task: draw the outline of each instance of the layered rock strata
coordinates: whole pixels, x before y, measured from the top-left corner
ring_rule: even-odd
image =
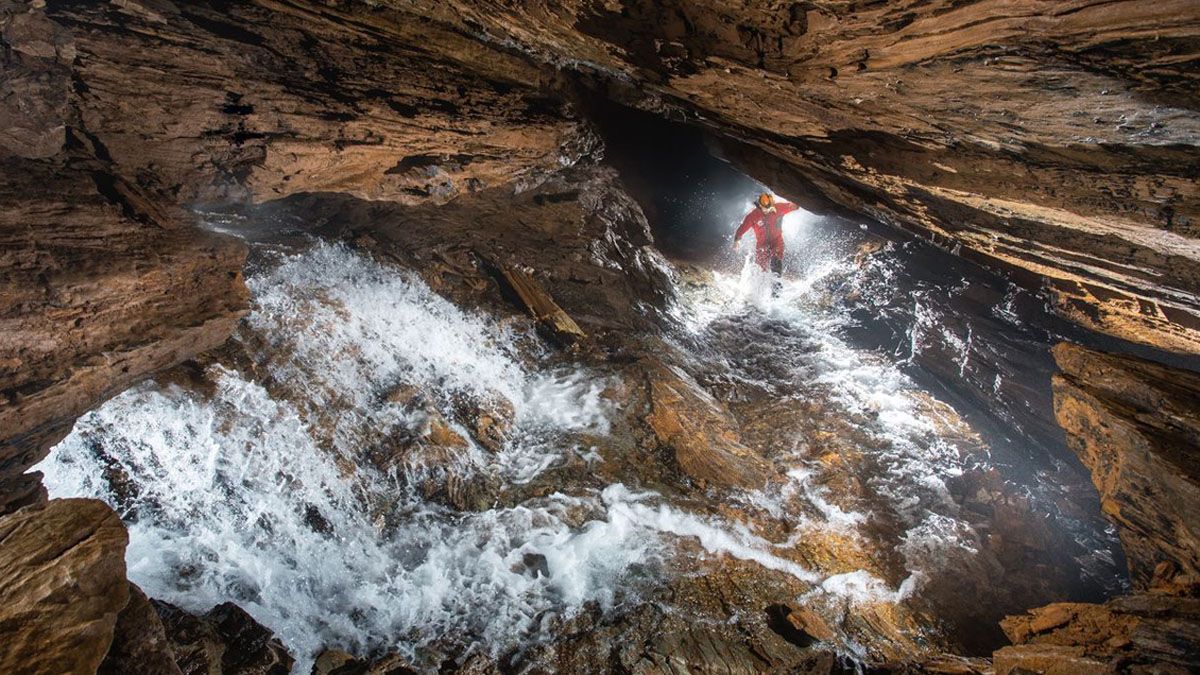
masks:
[[[1185,352],[1200,349],[1196,139],[1200,134],[1195,97],[1200,14],[1188,0],[1150,6],[1137,1],[1010,2],[796,3],[743,2],[733,6],[710,0],[494,3],[474,0],[360,3],[278,0],[236,4],[134,0],[111,4],[48,3],[47,15],[69,35],[72,89],[85,124],[105,142],[123,173],[152,181],[181,199],[270,198],[306,191],[334,191],[401,202],[442,201],[483,187],[528,180],[581,154],[577,122],[561,111],[563,75],[610,98],[697,122],[721,136],[732,161],[810,207],[849,209],[917,232],[963,255],[1040,286],[1059,313],[1083,325],[1133,341]],[[17,132],[28,147],[43,147],[52,134]],[[41,40],[27,51],[54,51],[55,40]],[[41,97],[39,107],[55,107],[58,95]]]
[[[1068,434],[1069,443],[1091,471],[1105,514],[1116,523],[1136,590],[1158,589],[1172,585],[1200,590],[1200,416],[1200,375],[1139,359],[1102,353],[1063,342],[1053,350],[1062,373],[1054,378],[1055,409],[1058,420]]]
[[[1194,672],[1200,665],[1200,541],[1196,536],[1200,523],[1200,407],[1195,396],[1200,380],[1197,374],[1130,357],[1103,353],[1063,342],[1053,350],[1062,373],[1054,378],[1055,410],[1072,447],[1091,471],[1106,515],[1116,524],[1130,567],[1134,592],[1103,604],[1059,603],[1031,610],[1026,615],[1009,617],[1002,625],[1013,645],[995,652],[994,663],[998,675],[1016,672],[1096,672],[1113,669],[1173,673]]]
[[[725,3],[708,0],[492,3],[473,0],[359,3],[277,0],[241,3],[140,0],[88,3],[53,1],[0,3],[0,364],[0,512],[42,500],[38,479],[23,472],[69,429],[76,416],[136,381],[224,342],[244,310],[243,246],[196,228],[196,216],[181,207],[329,191],[416,207],[411,217],[436,219],[461,196],[531,186],[596,149],[595,139],[561,100],[578,86],[639,107],[686,118],[718,134],[730,160],[807,207],[856,211],[918,233],[1040,289],[1062,315],[1100,332],[1181,352],[1200,352],[1196,86],[1200,14],[1191,2],[1004,1]],[[1184,670],[1196,667],[1196,379],[1158,366],[1060,347],[1064,376],[1055,383],[1059,418],[1094,475],[1131,558],[1136,594],[1103,605],[1049,606],[1005,625],[1016,645],[996,654],[997,669],[1157,665]],[[6,602],[14,671],[30,671],[29,650],[39,649],[47,672],[92,671],[123,621],[153,623],[140,599],[126,605],[119,521],[91,503],[67,499],[0,519]],[[549,237],[593,237],[604,258],[633,266],[634,278],[571,263],[541,273],[556,298],[592,331],[644,327],[627,299],[653,296],[658,271],[640,248],[614,239],[595,214],[629,208],[585,189],[582,228],[536,227],[506,243],[513,258]],[[175,657],[195,645],[196,668],[286,669],[288,661],[268,636],[228,608],[200,619],[159,607]],[[682,630],[664,637],[648,658],[667,669],[679,653],[736,653],[747,664],[798,667],[793,653],[761,659]],[[433,276],[452,277],[472,260],[469,246],[456,246]],[[483,237],[510,204],[495,202],[471,217]],[[568,187],[535,206],[565,211],[582,198]],[[250,645],[255,656],[231,665],[219,646],[233,640]],[[122,639],[112,662],[150,652]],[[69,598],[69,612],[50,612],[33,598]],[[763,471],[755,465],[734,483],[757,483]],[[57,560],[36,574],[21,560]],[[653,614],[644,617],[647,634],[661,627]],[[657,440],[679,453],[677,434]],[[712,436],[736,442],[715,422]]]
[[[408,204],[437,203],[500,184],[528,186],[593,150],[597,141],[585,126],[539,89],[545,69],[455,32],[381,10],[363,12],[319,3],[187,4],[133,1],[114,3],[6,3],[0,7],[4,98],[0,104],[0,264],[5,270],[0,299],[0,511],[44,498],[37,476],[22,473],[66,433],[77,416],[140,379],[218,345],[228,337],[247,304],[241,273],[245,248],[225,238],[198,230],[194,209],[206,203],[272,199],[301,192],[330,191]]]
[[[50,3],[46,15],[73,35],[77,56],[73,64],[74,98],[83,124],[103,142],[120,172],[154,183],[184,203],[249,197],[261,201],[303,192],[335,192],[412,204],[432,200],[444,202],[458,195],[518,180],[530,181],[585,151],[588,146],[575,147],[580,125],[563,114],[560,103],[536,91],[543,71],[522,59],[425,20],[359,4],[311,2],[186,3],[133,1],[114,3]]]
[[[28,508],[0,518],[0,643],[0,672],[54,675],[95,672],[108,652],[120,613],[129,599],[124,557],[128,534],[115,512],[102,502],[84,499],[53,500],[41,508]]]
[[[91,161],[55,163],[27,160],[8,160],[12,172],[0,186],[0,265],[7,271],[0,292],[0,487],[0,509],[38,499],[39,481],[22,475],[68,432],[78,416],[141,379],[225,341],[243,312],[247,299],[241,271],[246,249],[239,242],[193,228],[185,217],[161,207],[136,188]]]
[[[1197,151],[1197,60],[1200,53],[1200,13],[1192,2],[999,1],[735,3],[702,0],[515,3],[497,9],[492,2],[417,2],[428,15],[495,44],[512,45],[628,103],[695,121],[724,138],[729,158],[763,181],[813,209],[846,208],[919,233],[963,255],[1042,287],[1057,312],[1083,325],[1133,341],[1194,354],[1200,347]]]

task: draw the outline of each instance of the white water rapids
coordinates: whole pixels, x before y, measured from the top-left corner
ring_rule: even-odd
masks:
[[[149,382],[122,394],[79,420],[74,430],[40,467],[53,497],[90,496],[112,503],[129,525],[128,576],[152,596],[201,612],[222,601],[234,601],[274,631],[298,658],[297,672],[305,674],[320,647],[337,647],[359,654],[397,649],[418,664],[428,650],[450,644],[495,656],[548,636],[555,621],[593,603],[609,611],[636,601],[641,587],[661,583],[673,539],[697,541],[707,552],[744,559],[811,584],[814,594],[844,602],[903,602],[940,558],[972,553],[976,535],[947,508],[943,478],[961,471],[965,459],[939,436],[939,408],[887,360],[842,343],[806,304],[815,276],[788,281],[780,298],[765,298],[753,271],[743,278],[721,277],[702,293],[682,295],[680,316],[697,337],[725,318],[759,312],[817,340],[821,349],[794,363],[793,377],[815,379],[829,387],[848,415],[872,417],[871,432],[888,435],[884,470],[872,485],[909,516],[901,549],[912,575],[896,588],[863,571],[822,573],[777,555],[780,546],[744,528],[674,507],[655,494],[616,483],[600,490],[562,486],[559,491],[473,511],[458,511],[425,496],[423,480],[484,476],[503,485],[522,485],[563,462],[597,462],[585,437],[606,434],[617,403],[604,396],[610,375],[574,368],[529,366],[540,357],[532,334],[462,310],[436,295],[414,276],[334,245],[319,244],[249,278],[253,306],[236,339],[245,357],[208,366],[205,387]],[[394,392],[416,386],[463,438],[470,436],[452,415],[462,401],[500,397],[512,403],[514,429],[499,452],[491,453],[472,441],[446,465],[410,460],[380,471],[361,461],[365,449],[386,446],[390,437],[428,431],[429,413],[408,408]],[[804,494],[821,516],[795,527],[854,531],[872,516],[831,502],[823,489],[811,485],[803,439],[782,438],[795,453],[781,493],[751,492],[742,498],[759,509],[777,510],[789,494]]]

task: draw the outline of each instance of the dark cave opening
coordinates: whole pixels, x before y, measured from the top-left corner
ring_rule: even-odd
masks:
[[[606,100],[589,101],[589,116],[600,132],[605,144],[605,161],[617,170],[626,189],[638,202],[645,213],[660,251],[672,258],[693,263],[706,262],[729,245],[735,228],[752,206],[754,197],[764,189],[761,184],[714,154],[704,131],[694,126],[669,120],[659,115],[619,105]]]

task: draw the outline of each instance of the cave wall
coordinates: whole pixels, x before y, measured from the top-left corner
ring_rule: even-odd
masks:
[[[581,86],[623,103],[694,122],[714,132],[731,162],[811,208],[850,210],[914,231],[958,253],[1043,290],[1057,312],[1085,326],[1128,340],[1186,353],[1200,353],[1200,285],[1197,163],[1200,12],[1194,2],[915,1],[888,3],[681,0],[566,2],[260,0],[246,3],[125,0],[101,3],[56,0],[0,4],[4,96],[0,101],[0,164],[6,179],[2,228],[8,273],[3,289],[4,443],[0,480],[21,482],[7,491],[30,493],[32,483],[15,477],[45,451],[74,416],[139,378],[220,342],[245,304],[237,245],[197,233],[192,207],[239,200],[262,201],[308,192],[333,192],[412,205],[445,203],[457,196],[502,185],[528,186],[598,150],[596,137],[565,101]],[[124,360],[134,349],[157,356]],[[86,369],[94,383],[77,386]]]
[[[299,193],[332,192],[402,204],[442,204],[458,196],[504,185],[528,187],[595,150],[599,140],[546,86],[551,69],[511,50],[498,49],[428,20],[351,2],[341,6],[318,2],[176,3],[165,0],[86,2],[0,1],[0,320],[0,513],[45,498],[38,476],[24,473],[69,431],[78,416],[136,382],[223,343],[246,310],[248,298],[241,274],[247,250],[235,240],[203,229],[197,214],[207,205],[265,201]]]
[[[559,102],[539,92],[543,70],[524,59],[481,45],[464,36],[417,19],[384,11],[344,11],[318,2],[184,3],[130,1],[115,3],[50,3],[46,16],[69,31],[75,40],[74,99],[84,125],[104,146],[121,173],[160,188],[184,204],[235,199],[269,200],[303,192],[340,192],[363,198],[417,204],[431,199],[443,203],[459,195],[515,181],[532,181],[589,151],[590,138]]]
[[[195,206],[323,192],[432,209],[463,194],[532,185],[598,149],[595,137],[565,101],[578,86],[639,108],[690,121],[716,134],[729,160],[809,208],[851,210],[916,232],[962,255],[1041,288],[1062,315],[1106,334],[1179,352],[1200,353],[1198,179],[1200,8],[1192,1],[905,0],[898,2],[736,0],[525,0],[256,0],[249,2],[0,0],[0,472],[0,513],[45,498],[37,477],[25,474],[85,411],[130,385],[224,342],[245,310],[244,245],[199,227]],[[1087,394],[1107,404],[1064,423],[1090,458],[1099,427],[1143,433],[1146,421],[1125,414],[1131,403],[1073,373],[1058,383],[1060,417]],[[1142,565],[1138,579],[1156,575],[1162,551],[1142,544],[1154,522],[1127,508],[1121,512]],[[1194,579],[1194,547],[1171,552],[1175,576]],[[1193,498],[1195,480],[1167,486]],[[1195,449],[1194,428],[1183,445]]]
[[[1195,2],[981,0],[975,2],[912,0],[898,2],[719,0],[515,2],[394,2],[497,44],[512,45],[630,104],[693,120],[726,139],[729,157],[749,173],[814,208],[840,206],[916,232],[956,252],[1042,288],[1056,310],[1081,325],[1128,340],[1192,354],[1200,350],[1200,248],[1197,86],[1200,81],[1200,9]]]

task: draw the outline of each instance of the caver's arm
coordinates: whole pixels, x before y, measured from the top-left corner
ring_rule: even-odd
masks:
[[[753,227],[756,225],[761,217],[759,209],[755,209],[746,215],[741,225],[736,232],[734,238],[735,243],[739,242],[742,236]]]

